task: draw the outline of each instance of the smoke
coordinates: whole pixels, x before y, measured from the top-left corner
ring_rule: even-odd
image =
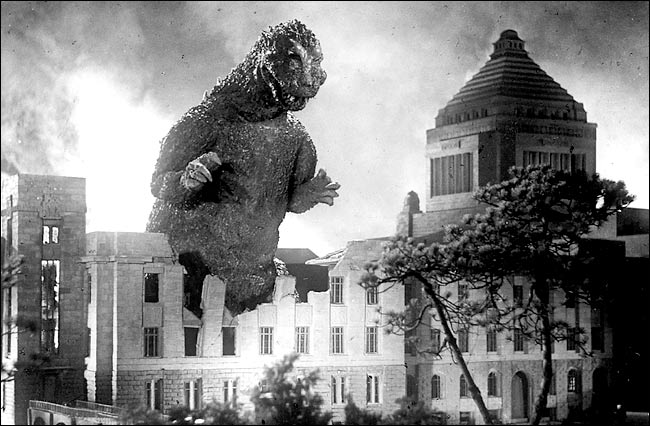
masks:
[[[434,126],[436,114],[486,62],[501,31],[514,28],[524,40],[532,58],[587,109],[589,121],[598,123],[598,169],[604,177],[624,180],[639,197],[638,204],[648,206],[648,2],[101,2],[2,2],[2,172],[73,174],[88,177],[89,230],[93,221],[100,229],[142,230],[150,208],[149,181],[157,153],[159,139],[185,111],[199,102],[203,93],[224,76],[244,57],[263,29],[289,19],[300,19],[321,40],[328,79],[316,97],[298,114],[318,148],[319,165],[343,186],[333,208],[320,206],[301,216],[289,215],[281,228],[282,246],[308,246],[320,253],[342,247],[347,240],[392,235],[396,216],[408,191],[415,190],[425,201],[425,131]],[[137,206],[124,213],[125,202]]]

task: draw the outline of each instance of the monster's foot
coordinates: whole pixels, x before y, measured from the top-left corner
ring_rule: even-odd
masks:
[[[180,179],[180,184],[187,189],[193,191],[199,191],[207,181],[212,182],[212,172],[217,170],[221,164],[221,161],[217,154],[213,152],[208,152],[191,161],[186,167]]]

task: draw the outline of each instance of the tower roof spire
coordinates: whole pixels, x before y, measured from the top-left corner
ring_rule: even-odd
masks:
[[[490,57],[494,59],[500,56],[509,55],[517,56],[528,55],[524,48],[525,42],[519,38],[517,32],[511,29],[509,29],[502,32],[499,39],[494,44],[494,51]]]

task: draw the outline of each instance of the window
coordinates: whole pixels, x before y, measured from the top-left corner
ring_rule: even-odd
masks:
[[[367,298],[366,300],[368,305],[374,305],[378,304],[378,288],[376,287],[368,287],[366,291]]]
[[[460,391],[459,393],[460,397],[469,397],[468,388],[467,382],[465,377],[464,374],[461,374],[460,379],[460,384],[459,389],[460,387]]]
[[[458,298],[459,302],[462,301],[467,300],[469,297],[469,289],[467,284],[465,283],[459,283],[458,286]]]
[[[229,403],[236,404],[237,400],[237,380],[223,380],[223,403]]]
[[[570,369],[567,375],[567,391],[570,392],[576,393],[580,393],[580,389],[579,372],[574,369]]]
[[[331,376],[331,404],[344,404],[347,402],[346,397],[346,378],[341,376]]]
[[[566,308],[575,308],[576,298],[575,299],[575,294],[571,292],[565,292],[565,304]]]
[[[236,327],[222,327],[222,354],[225,356],[229,356],[236,355]]]
[[[366,328],[365,339],[365,352],[368,354],[376,354],[378,351],[378,326],[371,326]]]
[[[273,354],[273,327],[260,327],[260,354]]]
[[[416,335],[416,330],[407,330],[404,335],[405,339],[404,341],[405,343],[404,349],[406,354],[409,354],[413,356],[417,356]]]
[[[144,328],[144,357],[159,357],[159,328]]]
[[[603,351],[604,349],[604,338],[603,331],[602,327],[591,327],[591,342],[592,350],[596,350]]]
[[[441,347],[441,341],[440,339],[441,333],[439,329],[431,329],[431,347],[433,351],[437,353],[440,351]]]
[[[513,299],[515,306],[522,306],[523,302],[523,286],[519,285],[514,285],[513,288]]]
[[[85,349],[85,357],[90,357],[91,353],[91,340],[92,332],[90,327],[87,327],[86,330]]]
[[[12,295],[13,291],[11,286],[8,286],[2,289],[3,294],[2,301],[2,314],[3,312],[2,321],[2,343],[4,350],[3,356],[8,356],[11,354],[12,346],[12,320],[11,322],[12,314]]]
[[[441,386],[441,377],[438,375],[433,375],[431,381],[431,398],[434,399],[441,399],[442,397]]]
[[[330,277],[330,292],[331,304],[343,304],[343,284],[344,280],[343,277]]]
[[[410,281],[406,281],[405,283],[404,281],[404,301],[405,305],[408,305],[412,299],[417,298],[417,294],[416,291],[417,289],[416,284]]]
[[[343,327],[331,327],[331,353],[336,354],[344,354],[343,337]]]
[[[496,409],[492,410],[488,410],[488,412],[494,424],[500,424],[501,422],[501,413],[499,409]]]
[[[555,372],[552,376],[551,382],[549,390],[549,395],[556,395],[556,377]]]
[[[151,409],[162,411],[163,407],[163,380],[161,379],[146,381],[146,405]]]
[[[58,353],[59,343],[59,304],[60,300],[59,296],[60,260],[41,260],[42,269],[41,274],[41,350],[45,352]]]
[[[380,401],[379,376],[375,375],[367,375],[366,382],[366,400],[368,404],[375,403],[379,403]]]
[[[523,151],[523,166],[550,165],[553,169],[567,171],[586,170],[586,154],[575,154],[551,152],[529,151]]]
[[[461,352],[468,352],[468,342],[469,334],[467,329],[462,329],[458,330],[458,345]]]
[[[518,328],[514,330],[514,339],[513,337],[514,345],[514,351],[517,352],[523,352],[524,350],[524,338],[522,330]]]
[[[416,377],[412,375],[408,374],[407,373],[406,380],[406,396],[415,400],[419,399],[418,398],[418,386]]]
[[[571,169],[569,169],[573,172],[579,170],[586,170],[586,154],[571,154]]]
[[[296,353],[303,354],[309,354],[309,327],[295,327],[295,349]]]
[[[471,412],[459,412],[459,424],[462,425],[470,425],[474,422],[472,422],[472,417]]]
[[[185,356],[197,356],[197,348],[198,336],[199,328],[193,327],[184,327],[184,347],[185,351],[184,352]]]
[[[87,302],[89,305],[92,301],[92,274],[89,272],[87,272]]]
[[[430,159],[430,181],[431,185],[430,192],[431,197],[436,196],[467,192],[471,192],[473,184],[473,164],[472,153],[465,153],[448,156],[435,158]]]
[[[490,372],[488,375],[487,381],[488,387],[488,396],[494,396],[494,397],[498,396],[498,378],[495,372]]]
[[[153,273],[144,273],[144,303],[159,303],[159,274]]]
[[[184,405],[191,410],[200,409],[202,404],[202,379],[198,379],[189,381],[184,383]]]
[[[260,390],[260,393],[265,393],[270,392],[270,388],[267,380],[265,379],[264,379],[260,381],[258,386]]]
[[[570,328],[568,329],[567,330],[567,347],[566,347],[568,351],[575,351],[577,348],[576,341],[577,343],[577,333],[575,328]]]
[[[493,328],[489,328],[487,331],[487,352],[497,352],[497,331]]]
[[[59,226],[45,225],[43,227],[43,239],[42,241],[44,245],[51,244],[59,244]]]

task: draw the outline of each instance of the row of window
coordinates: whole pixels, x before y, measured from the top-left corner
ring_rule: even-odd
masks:
[[[330,303],[338,305],[340,304],[344,304],[344,278],[340,276],[334,276],[330,278]],[[367,305],[377,305],[379,302],[379,292],[377,287],[370,287],[366,289],[366,301]]]
[[[531,151],[523,151],[523,166],[549,165],[556,170],[569,171],[586,170],[586,154],[575,154],[551,152]]]
[[[162,355],[161,350],[159,328],[144,328],[144,357],[158,357]],[[295,352],[301,354],[310,354],[310,328],[306,326],[295,327]],[[236,341],[236,327],[222,327],[222,352],[224,356],[236,355],[235,345]],[[344,354],[344,326],[331,327],[330,349],[332,354]],[[185,327],[185,356],[197,356],[198,327]],[[378,326],[370,326],[365,328],[365,354],[378,354]],[[260,354],[273,354],[273,327],[260,327]],[[604,350],[604,336],[602,327],[591,327],[591,344],[592,350]],[[488,353],[498,352],[498,331],[489,327],[486,332],[486,349]],[[516,328],[513,332],[513,351],[518,352],[525,352],[525,338],[522,330]],[[461,352],[469,352],[469,329],[459,329],[457,335],[457,343]],[[569,328],[565,347],[570,351],[578,349],[579,334],[576,328]],[[441,347],[441,331],[437,329],[430,329],[430,348],[438,352]],[[415,334],[413,330],[406,333],[405,352],[416,355],[416,346],[411,339]]]
[[[158,273],[144,273],[144,303],[159,303],[160,278]],[[335,276],[330,278],[330,300],[331,304],[344,304],[344,278],[340,276]],[[366,290],[366,303],[369,305],[377,305],[379,302],[379,292],[377,287],[371,287]]]
[[[552,119],[558,119],[567,120],[576,118],[575,112],[567,109],[558,109],[550,110],[546,107],[542,108],[538,108],[528,107],[526,108],[518,106],[513,111],[515,116],[520,117]],[[486,117],[489,115],[488,109],[482,108],[479,112],[479,110],[466,111],[461,113],[449,114],[444,117],[444,124],[449,125]]]
[[[470,151],[469,153],[459,154],[434,158],[430,159],[430,197],[436,196],[468,192],[473,191],[473,155]]]
[[[413,298],[418,298],[419,294],[418,295],[419,288],[418,284],[407,281],[404,284],[404,297],[405,305],[408,305]],[[523,285],[519,284],[517,285],[513,285],[513,302],[514,306],[523,306],[524,302],[524,289]],[[458,301],[459,303],[470,299],[470,289],[468,283],[464,282],[457,283]],[[576,295],[570,292],[566,292],[564,305],[568,308],[574,308],[576,303]],[[440,296],[440,285],[436,289],[436,293]],[[555,304],[551,300],[551,305]],[[554,294],[551,294],[552,300]]]
[[[162,357],[160,328],[156,327],[145,327],[144,332],[144,357]],[[301,354],[310,354],[310,327],[301,326],[295,328],[295,352]],[[274,327],[260,327],[259,353],[263,355],[273,355]],[[332,354],[345,354],[344,326],[331,327],[330,350]],[[222,352],[224,356],[235,355],[236,327],[222,327]],[[199,327],[185,327],[185,356],[197,356]],[[366,354],[378,354],[378,326],[367,326],[365,330],[365,341],[364,350]]]
[[[347,404],[347,397],[346,384],[350,385],[345,376],[331,376],[330,394],[331,398],[331,405],[340,404]],[[377,375],[370,375],[366,375],[366,402],[370,404],[380,403],[380,377]]]
[[[145,381],[145,403],[149,408],[161,411],[163,410],[164,378]],[[202,378],[184,382],[184,405],[192,410],[202,408],[203,393]],[[331,404],[346,404],[348,391],[346,386],[349,386],[349,380],[344,376],[331,376],[331,384],[330,388]],[[380,376],[370,374],[366,376],[366,402],[370,404],[380,403]],[[230,379],[222,381],[222,403],[237,403],[237,395],[238,381],[234,379]],[[261,393],[269,392],[267,380],[262,380],[259,385]]]
[[[499,377],[496,372],[489,372],[487,379],[487,396],[497,397],[501,396]],[[580,376],[580,372],[575,369],[570,369],[567,374],[567,392],[581,393]],[[444,399],[443,388],[443,376],[434,374],[431,379],[431,399]],[[469,392],[468,383],[464,375],[465,374],[461,374],[459,380],[459,396],[462,398],[471,396]],[[549,395],[556,395],[557,389],[555,375],[553,375],[549,391]]]
[[[480,111],[476,110],[469,111],[462,113],[457,113],[454,115],[446,115],[444,121],[446,125],[452,124],[459,123],[473,119],[483,118],[488,116],[488,109],[482,108]]]
[[[145,381],[145,403],[149,408],[161,411],[163,410],[164,378]],[[184,382],[184,399],[183,404],[191,410],[202,408],[203,393],[202,378],[198,379]],[[237,399],[237,380],[230,379],[223,381],[222,386],[222,403],[236,403]]]
[[[473,158],[471,153],[466,153],[434,158],[430,159],[430,197],[469,192],[473,191]],[[523,158],[523,166],[536,165],[549,165],[558,170],[572,171],[579,170],[586,170],[586,154],[555,153],[532,151],[524,151]]]
[[[602,327],[591,327],[591,346],[592,350],[604,350],[604,332]],[[498,333],[496,329],[489,327],[486,331],[486,351],[489,353],[498,351]],[[521,329],[514,329],[512,339],[514,352],[525,352],[525,337]],[[457,343],[461,352],[469,352],[469,329],[459,329],[457,333]],[[567,350],[572,351],[577,349],[579,340],[579,334],[577,328],[570,328],[567,333],[566,346]],[[430,348],[436,352],[440,351],[441,345],[441,331],[438,329],[430,329],[430,336],[431,343]],[[406,333],[405,352],[415,355],[417,351],[415,346],[408,338],[414,336],[414,331]],[[554,353],[554,343],[551,348]]]
[[[43,237],[42,241],[43,245],[52,244],[59,244],[59,226],[49,225],[43,225]]]

